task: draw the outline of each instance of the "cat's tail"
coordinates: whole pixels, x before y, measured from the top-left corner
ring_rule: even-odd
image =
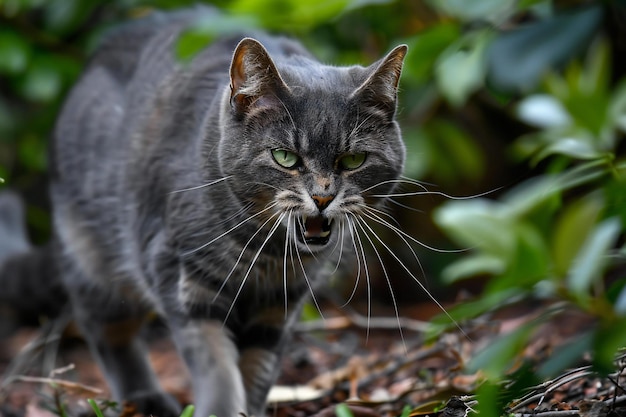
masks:
[[[2,191],[0,195],[0,337],[7,336],[18,326],[25,324],[35,324],[41,316],[55,317],[64,309],[67,302],[67,297],[55,264],[53,253],[53,242],[41,247],[35,247],[29,241],[26,228],[23,203],[17,195],[9,191]]]

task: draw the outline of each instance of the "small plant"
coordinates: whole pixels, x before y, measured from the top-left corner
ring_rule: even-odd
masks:
[[[99,406],[96,402],[95,400],[90,398],[90,399],[87,400],[89,404],[93,410],[96,415],[96,417],[104,417],[103,411],[101,410]]]

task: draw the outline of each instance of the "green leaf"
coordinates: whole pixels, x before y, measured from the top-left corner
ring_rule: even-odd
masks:
[[[349,407],[344,403],[341,403],[336,405],[335,409],[336,415],[338,417],[353,417],[353,414]]]
[[[195,413],[195,406],[190,404],[191,405],[187,405],[183,410],[180,416],[181,417],[193,417],[194,411]]]
[[[504,261],[508,261],[515,249],[516,239],[512,226],[511,220],[503,215],[503,208],[501,204],[483,199],[475,199],[464,201],[451,201],[438,208],[434,214],[434,220],[451,237],[464,246],[481,250]]]
[[[432,74],[435,63],[441,53],[460,36],[460,28],[458,24],[451,22],[446,22],[434,26],[418,34],[407,41],[409,47],[410,53],[407,55],[403,72],[406,76],[407,82],[424,82],[432,78]]]
[[[536,160],[539,161],[553,155],[564,155],[574,159],[587,160],[597,159],[602,157],[606,154],[598,150],[594,145],[594,138],[590,136],[587,132],[578,132],[580,133],[577,137],[576,135],[555,138],[552,143],[547,146],[536,156]]]
[[[605,201],[604,208],[605,217],[616,217],[620,219],[622,225],[626,225],[626,193],[623,191],[626,190],[626,176],[622,173],[617,172],[614,176],[610,177],[609,180],[603,183],[603,189]]]
[[[614,304],[614,310],[618,315],[622,316],[626,316],[626,285],[623,285],[623,286]]]
[[[592,352],[593,352],[593,363],[594,369],[602,375],[607,375],[615,371],[615,355],[626,346],[626,333],[620,330],[626,328],[626,318],[620,316],[619,318],[603,321],[595,330]]]
[[[622,131],[622,133],[626,133],[626,80],[622,80],[614,89],[614,92],[610,100],[608,114],[609,119],[614,126]]]
[[[602,6],[597,4],[591,4],[571,12],[564,12],[547,19],[527,24],[515,30],[500,34],[491,44],[487,53],[488,78],[494,87],[506,91],[526,91],[534,88],[546,73],[565,64],[585,47],[592,38],[602,20],[603,12]]]
[[[524,98],[518,105],[516,111],[517,118],[530,125],[541,128],[548,128],[568,126],[572,123],[572,119],[560,101],[551,95],[545,94],[536,94]]]
[[[470,33],[446,49],[438,59],[435,74],[437,85],[444,97],[454,106],[462,106],[470,95],[479,89],[484,83],[486,67],[485,62],[485,52],[491,38],[491,31],[484,30]]]
[[[181,33],[175,47],[176,57],[182,61],[189,61],[212,42],[216,37],[231,35],[240,32],[242,27],[252,30],[257,27],[257,21],[253,17],[245,15],[241,16],[235,16],[218,13],[204,13],[191,28]]]
[[[300,32],[325,22],[338,16],[345,11],[350,3],[348,0],[325,0],[313,1],[291,0],[235,0],[229,6],[229,10],[235,14],[241,14],[257,17],[262,23],[263,27],[271,29],[295,32]],[[365,2],[361,4],[366,4],[370,2]]]
[[[433,168],[432,176],[445,183],[457,183],[463,181],[476,182],[481,179],[485,171],[484,155],[476,145],[475,140],[455,124],[449,121],[440,119],[433,119],[422,127],[426,137],[428,149],[430,153],[428,162]]]
[[[559,197],[562,192],[591,182],[597,180],[607,173],[607,167],[604,161],[598,160],[594,160],[557,174],[549,175],[548,174],[530,179],[522,183],[503,195],[502,200],[502,205],[507,211],[507,216],[515,218],[519,218],[526,215],[539,207],[550,203],[557,204]]]
[[[572,340],[571,343],[565,343],[557,348],[544,363],[543,362],[537,372],[543,379],[552,378],[562,373],[564,369],[575,366],[580,360],[592,347],[593,335],[593,331],[588,331],[581,334],[576,335],[575,340]]]
[[[585,66],[580,78],[578,87],[580,91],[591,94],[608,91],[610,83],[611,71],[610,48],[607,41],[603,39],[599,39],[590,46],[588,55],[585,61]]]
[[[405,405],[401,414],[400,417],[410,417],[411,415],[411,406],[407,405]]]
[[[317,320],[321,318],[323,318],[314,303],[308,302],[306,304],[305,302],[301,315],[301,320],[304,321],[308,321]]]
[[[97,404],[94,399],[89,398],[87,401],[96,415],[98,417],[104,417],[104,416],[100,408]]]
[[[516,360],[523,351],[529,340],[531,333],[535,327],[533,323],[526,323],[513,331],[498,338],[476,354],[469,362],[467,367],[470,372],[482,371],[487,379],[494,380],[500,379],[506,372],[510,370]]]
[[[17,74],[25,70],[31,53],[29,44],[22,38],[13,32],[5,31],[0,31],[0,73],[13,74]]]
[[[479,299],[469,301],[465,301],[456,305],[448,310],[448,314],[442,313],[434,317],[429,323],[429,327],[425,336],[428,341],[432,341],[436,337],[443,331],[457,325],[449,319],[451,317],[457,322],[461,322],[469,320],[502,307],[510,305],[521,300],[529,294],[525,289],[519,288],[513,285],[508,288],[484,292]]]
[[[50,33],[64,34],[69,33],[77,28],[87,20],[90,15],[102,0],[81,1],[79,0],[48,0],[45,4],[43,16],[46,28]]]
[[[585,73],[575,62],[566,69],[565,74],[566,83],[568,87],[561,99],[568,112],[572,117],[576,125],[589,131],[596,138],[596,142],[601,143],[597,140],[602,138],[603,130],[610,126],[607,125],[610,102],[608,91],[604,89],[590,89],[585,83]],[[612,138],[608,138],[603,144],[605,148],[610,149],[614,145]]]
[[[425,131],[419,128],[413,128],[409,127],[403,130],[403,137],[406,147],[406,159],[404,169],[405,175],[414,178],[422,178],[425,173],[430,167],[433,160],[429,138]],[[2,114],[0,111],[0,122],[2,119]]]
[[[542,235],[542,231],[538,225],[530,221],[520,221],[515,224],[514,229],[517,240],[514,254],[511,259],[508,271],[500,280],[495,280],[490,283],[492,288],[515,286],[525,287],[530,289],[537,283],[546,278],[550,272],[550,266],[549,251],[546,243]]]
[[[614,245],[621,230],[621,223],[618,218],[609,218],[596,226],[581,248],[576,259],[573,264],[566,282],[569,289],[573,294],[578,296],[583,301],[589,298],[589,290],[594,282],[601,277],[601,274],[609,260],[609,251]]]
[[[487,274],[493,276],[503,274],[508,266],[506,261],[501,257],[491,255],[489,254],[481,253],[467,256],[453,262],[444,268],[442,272],[442,283],[450,284],[459,280]]]
[[[429,2],[432,7],[447,15],[466,21],[480,21],[487,20],[493,22],[499,22],[505,20],[514,10],[515,0],[483,0],[479,1],[455,0],[430,0]]]
[[[593,196],[587,196],[587,197],[566,205],[554,225],[553,231],[552,248],[552,254],[554,262],[555,274],[560,277],[564,277],[571,268],[573,261],[580,250],[586,238],[590,233],[600,214],[603,209],[603,201]]]
[[[36,57],[32,64],[25,73],[21,83],[22,94],[27,98],[34,101],[44,102],[51,101],[59,95],[63,84],[62,70],[53,59],[43,58]]]
[[[503,411],[502,396],[502,386],[496,382],[492,381],[485,381],[479,388],[476,395],[477,403],[475,408],[476,414],[481,416],[498,417],[506,415]]]

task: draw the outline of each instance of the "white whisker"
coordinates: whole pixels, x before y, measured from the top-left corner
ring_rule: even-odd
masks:
[[[344,244],[343,244],[345,236],[345,226],[344,222],[340,222],[340,225],[336,226],[339,228],[340,236],[336,243],[336,244],[332,251],[334,254],[334,252],[338,244],[339,246],[339,254],[335,267],[331,273],[332,277],[338,270],[342,260],[344,247]]]
[[[275,207],[278,203],[274,202],[268,206],[264,209],[253,215],[245,219],[228,230],[222,233],[221,234],[195,249],[186,252],[181,255],[184,257],[190,255],[209,246],[215,242],[222,238],[251,220],[261,215],[267,211]]]
[[[231,175],[212,181],[208,183],[196,186],[183,189],[175,190],[168,193],[169,194],[173,194],[196,190],[212,186],[228,179],[232,177],[232,175]]]
[[[374,213],[372,213],[373,208],[369,207],[365,207],[366,210],[364,210],[363,215],[380,224],[390,229],[400,236],[404,236],[404,237],[429,250],[440,253],[460,253],[465,252],[469,249],[452,249],[448,250],[444,249],[439,249],[428,245],[418,240],[412,236],[398,228]]]
[[[357,205],[367,211],[368,210],[377,213],[381,216],[384,216],[391,220],[399,229],[401,226],[399,223],[392,215],[388,213],[383,210],[375,208],[376,207],[369,206],[365,204],[359,204]]]
[[[399,179],[396,179],[392,180],[388,180],[380,182],[362,190],[359,192],[362,194],[373,189],[383,185],[392,184],[407,184],[415,185],[420,187],[426,192],[428,191],[425,186],[416,181],[410,181]]]
[[[310,281],[307,275],[298,247],[295,243],[297,238],[296,233],[296,228],[294,227],[293,237],[294,241],[295,250],[299,264],[303,274],[303,276],[310,292],[313,301],[320,316],[323,320],[325,319],[321,309],[318,302],[316,298]]]
[[[263,223],[259,227],[255,232],[248,240],[240,252],[233,266],[225,278],[223,279],[221,284],[212,301],[215,302],[219,296],[239,264],[246,250],[250,244],[254,239],[272,219],[279,215],[279,213],[275,213]]]
[[[423,181],[418,180],[413,178],[402,175],[401,174],[400,179],[407,183],[423,187],[428,185],[429,186],[434,186],[435,184]]]
[[[348,230],[350,234],[355,252],[357,263],[357,275],[355,279],[355,283],[351,293],[347,300],[341,307],[342,308],[348,305],[351,301],[356,293],[360,281],[361,269],[361,258],[357,247],[356,242],[354,235],[355,231],[353,231],[352,225],[348,222]],[[348,216],[346,213],[346,217]]]
[[[419,196],[423,195],[440,196],[452,200],[466,200],[483,197],[484,196],[489,195],[499,190],[501,188],[496,188],[496,189],[473,195],[467,196],[452,196],[448,194],[442,192],[436,191],[425,191],[409,192],[399,193],[381,194],[377,194],[369,195],[369,197],[378,198],[406,197],[411,196]]]
[[[392,198],[389,198],[385,201],[389,201],[389,202],[405,209],[408,210],[418,213],[423,213],[424,211],[401,203],[397,201]]]
[[[281,213],[278,218],[272,226],[266,237],[253,258],[241,282],[228,310],[224,320],[224,324],[226,323],[229,317],[240,294],[243,289],[248,278],[253,268],[261,253],[265,246],[271,238],[280,225],[287,213]]]
[[[441,310],[451,321],[460,331],[466,338],[470,339],[469,337],[461,327],[457,321],[453,318],[443,306],[427,289],[424,285],[409,269],[400,259],[390,247],[376,234],[372,231],[373,234],[376,239],[389,253],[398,263],[409,275],[418,285],[425,293]],[[362,223],[369,229],[372,230],[370,226],[365,222]]]
[[[258,185],[267,186],[265,187],[271,188],[277,191],[283,191],[283,188],[275,186],[271,184],[263,182],[259,182],[255,181],[256,182],[251,182],[251,184]]]
[[[388,228],[398,235],[398,236],[408,248],[420,269],[421,272],[424,277],[426,276],[423,266],[416,253],[411,245],[401,233],[401,229],[392,227],[392,225],[385,221],[374,213],[370,213],[364,212],[363,215],[380,224]],[[373,211],[376,209],[369,207],[365,209],[367,210]]]
[[[352,218],[348,216],[348,221],[354,233],[353,235],[358,243],[363,259],[363,264],[365,272],[366,278],[367,302],[367,316],[366,339],[366,343],[369,339],[370,328],[371,312],[371,290],[369,270],[366,260],[365,250],[360,237],[356,228],[356,226]]]
[[[385,279],[387,283],[389,289],[396,318],[398,325],[398,329],[406,355],[408,351],[401,324],[400,319],[398,307],[394,291],[389,277],[383,261],[378,250],[369,236],[363,225],[374,235],[378,238],[376,234],[370,226],[363,220],[355,217],[356,222],[359,227],[369,242],[377,257],[379,261]]]
[[[284,300],[285,316],[286,320],[288,316],[288,298],[287,267],[287,252],[291,248],[289,236],[289,231],[293,214],[292,210],[288,212],[286,231],[285,234],[285,242],[283,262],[283,280]]]

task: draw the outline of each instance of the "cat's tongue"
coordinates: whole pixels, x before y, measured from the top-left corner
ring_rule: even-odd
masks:
[[[306,219],[305,224],[305,237],[309,237],[318,236],[322,233],[322,229],[325,219],[320,216],[315,217],[310,217]]]
[[[331,229],[329,220],[321,216],[317,216],[313,217],[303,217],[304,233],[304,237],[306,241],[315,240],[318,244],[317,240],[320,243],[326,243],[320,241],[321,240],[325,240],[329,237]]]

